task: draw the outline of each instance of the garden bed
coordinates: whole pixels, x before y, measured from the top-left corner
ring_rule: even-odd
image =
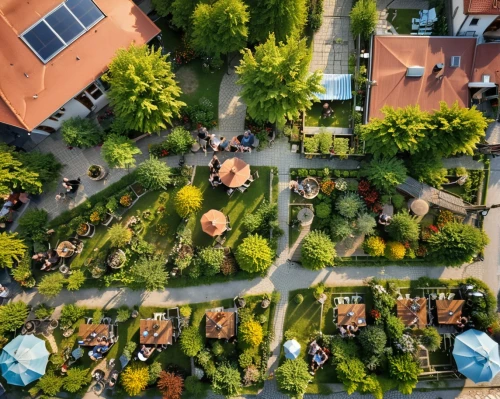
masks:
[[[310,110],[306,111],[305,122],[305,127],[341,127],[346,128],[350,127],[352,108],[352,101],[348,100],[342,101],[322,101],[313,104]],[[324,103],[328,103],[333,111],[333,116],[326,118],[322,118],[323,106]]]
[[[301,153],[307,158],[329,158],[336,157],[340,159],[346,159],[350,156],[364,156],[359,148],[359,142],[356,135],[340,132],[326,128],[321,128],[316,131],[313,129],[305,128],[302,136],[303,140],[301,148]]]

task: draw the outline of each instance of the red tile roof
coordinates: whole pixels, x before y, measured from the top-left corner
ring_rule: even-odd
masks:
[[[93,0],[106,17],[53,58],[45,65],[18,36],[64,0],[0,0],[0,122],[32,130],[100,76],[104,72],[119,48],[127,47],[133,42],[140,44],[147,43],[161,31],[131,0]],[[32,98],[37,93],[38,99]],[[25,77],[25,72],[30,78]]]
[[[472,81],[475,82],[482,82],[482,75],[490,75],[490,82],[500,84],[500,43],[485,43],[477,46]]]
[[[500,2],[497,0],[464,0],[464,14],[477,15],[500,15]]]

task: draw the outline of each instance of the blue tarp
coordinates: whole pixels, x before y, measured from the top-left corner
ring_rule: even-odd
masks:
[[[320,100],[325,100],[329,101],[336,100],[348,100],[352,98],[352,91],[351,87],[352,75],[350,74],[323,74],[322,85],[327,91],[323,94],[319,93],[315,93]]]

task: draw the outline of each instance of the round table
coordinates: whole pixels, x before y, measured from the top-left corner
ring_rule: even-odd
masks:
[[[304,198],[311,199],[315,198],[319,193],[320,189],[318,181],[314,178],[310,177],[307,177],[300,183],[305,191]]]
[[[301,222],[301,226],[307,226],[312,224],[314,218],[314,214],[312,210],[310,208],[306,207],[300,210],[297,216],[297,219]]]
[[[76,247],[70,242],[68,241],[62,241],[58,246],[56,250],[57,253],[60,257],[65,258],[72,256]]]

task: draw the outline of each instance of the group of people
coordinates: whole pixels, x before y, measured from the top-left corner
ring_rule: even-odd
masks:
[[[59,262],[60,258],[56,251],[52,249],[50,249],[46,252],[39,252],[32,256],[32,259],[37,263],[41,263],[42,265],[41,269],[39,270],[46,271],[50,271],[52,268],[54,266]]]
[[[242,152],[251,152],[253,146],[255,141],[255,136],[250,130],[246,130],[243,135],[238,136],[234,136],[231,140],[229,140],[223,136],[219,136],[219,137],[214,134],[209,134],[208,130],[204,127],[200,127],[198,130],[198,137],[200,140],[204,140],[208,142],[210,146],[215,152],[219,151]]]
[[[310,374],[314,376],[317,370],[325,364],[329,357],[330,351],[326,348],[321,348],[321,346],[317,344],[316,340],[310,344],[309,354],[312,355],[311,368]]]
[[[6,198],[4,197],[5,201],[0,209],[0,217],[9,222],[13,220],[12,216],[12,212],[17,211],[23,204],[28,202],[28,193],[17,193],[11,192]]]
[[[304,196],[306,194],[305,189],[303,185],[297,181],[293,180],[291,180],[289,186],[290,189],[294,192],[300,195],[300,196]]]
[[[78,190],[78,189],[81,184],[81,180],[80,178],[74,179],[63,178],[62,185],[64,187],[65,191],[60,193],[56,195],[56,200],[61,200],[67,198],[67,195],[71,194],[75,194]]]
[[[219,175],[219,171],[221,167],[221,164],[217,156],[214,154],[209,164],[209,171],[210,175],[209,177],[209,181],[211,185],[214,189],[221,184],[222,184],[222,182]]]
[[[355,333],[358,332],[359,328],[359,327],[356,322],[352,322],[352,323],[346,326],[340,326],[339,329],[340,333],[342,337],[355,337]]]
[[[110,344],[110,343],[106,337],[102,337],[102,338],[99,344],[95,346],[94,347],[89,353],[91,360],[96,361],[102,358],[105,353],[109,350]]]

